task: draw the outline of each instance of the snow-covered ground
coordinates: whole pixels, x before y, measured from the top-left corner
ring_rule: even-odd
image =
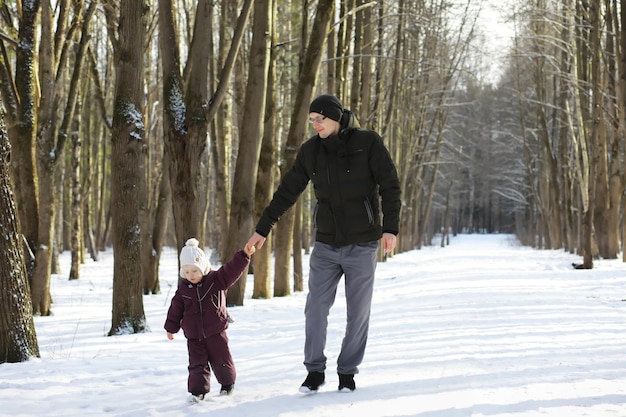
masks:
[[[206,401],[190,406],[186,401],[187,357],[185,339],[180,333],[173,342],[166,339],[162,326],[177,281],[177,250],[165,250],[160,271],[162,294],[143,297],[150,333],[107,337],[111,324],[113,252],[103,252],[100,262],[82,265],[80,281],[68,281],[69,253],[62,254],[63,275],[52,276],[53,316],[35,318],[41,357],[24,363],[0,365],[0,416],[62,416],[209,416],[297,417],[301,416],[538,417],[626,417],[626,265],[619,260],[597,260],[593,270],[574,270],[571,265],[581,258],[562,251],[540,251],[518,246],[513,237],[505,235],[463,235],[453,238],[448,248],[430,247],[397,255],[378,267],[368,347],[354,393],[338,393],[335,363],[344,330],[345,304],[341,289],[331,312],[327,348],[329,360],[326,384],[317,395],[304,396],[297,391],[306,374],[302,361],[305,292],[268,300],[246,298],[244,306],[229,309],[235,320],[228,332],[238,374],[235,393],[229,397],[218,397],[218,382]],[[252,276],[248,276],[247,291],[252,294]]]

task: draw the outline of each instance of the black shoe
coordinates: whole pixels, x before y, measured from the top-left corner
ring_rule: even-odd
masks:
[[[319,387],[324,385],[325,377],[324,372],[309,372],[305,380],[300,387],[299,391],[303,393],[314,393],[318,391]]]
[[[354,391],[356,388],[354,380],[354,375],[352,374],[344,374],[338,373],[339,379],[339,384],[338,389],[339,391],[348,392]]]
[[[234,384],[228,384],[224,385],[221,385],[220,394],[222,396],[230,395],[233,393],[234,389]]]

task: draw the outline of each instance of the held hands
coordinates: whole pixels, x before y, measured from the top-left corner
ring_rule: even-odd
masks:
[[[249,257],[253,254],[255,253],[256,249],[254,245],[252,245],[248,242],[244,247],[243,249],[247,256]]]
[[[266,240],[267,239],[256,232],[249,238],[249,239],[246,245],[246,247],[250,246],[257,249],[261,249]]]
[[[383,233],[382,238],[382,242],[383,248],[385,253],[389,253],[393,251],[395,249],[396,245],[396,235],[395,235],[391,233]]]

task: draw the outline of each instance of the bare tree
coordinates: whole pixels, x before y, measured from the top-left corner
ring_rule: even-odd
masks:
[[[218,116],[210,120],[210,142],[212,151],[210,169],[211,181],[214,185],[213,192],[209,198],[209,208],[206,215],[214,221],[209,222],[209,228],[208,232],[212,238],[212,244],[215,249],[211,256],[218,261],[233,255],[226,253],[226,244],[228,234],[230,213],[230,184],[232,184],[232,172],[231,168],[233,133],[233,128],[230,116],[232,109],[230,100],[222,100],[218,110]],[[234,2],[220,1],[222,11],[219,15],[219,38],[216,45],[215,38],[211,32],[207,47],[212,50],[217,49],[216,58],[211,60],[209,64],[209,85],[212,90],[216,90],[218,83],[217,68],[222,68],[228,57],[230,42],[226,35],[227,30],[230,26],[230,13],[225,12],[229,7],[233,7]]]
[[[145,130],[143,118],[143,65],[145,26],[144,18],[148,8],[144,0],[129,0],[121,3],[117,23],[118,37],[113,39],[114,43],[116,75],[115,102],[113,116],[111,167],[111,207],[113,226],[113,246],[114,262],[112,324],[109,335],[141,332],[147,329],[143,307],[143,287],[141,269],[141,244],[139,215],[140,211],[139,202],[145,192],[143,151]]]
[[[263,210],[271,199],[275,182],[276,148],[277,125],[276,106],[276,57],[278,50],[276,43],[276,1],[271,0],[270,13],[268,20],[268,32],[270,36],[270,51],[268,67],[268,72],[264,122],[258,168],[256,175],[255,200],[255,211],[253,217],[257,220],[261,215]],[[268,239],[261,249],[256,250],[253,260],[254,285],[252,297],[269,299],[272,295],[270,278],[271,272],[272,239]]]
[[[617,58],[620,52],[618,47],[616,27],[620,27],[615,23],[618,15],[618,8],[615,1],[605,0],[605,6],[600,8],[606,30],[601,31],[604,40],[600,46],[602,55],[606,58],[601,71],[604,87],[602,87],[603,94],[605,127],[601,133],[598,154],[599,160],[598,171],[595,177],[597,182],[596,189],[596,198],[599,203],[595,208],[595,221],[594,226],[597,232],[598,250],[600,256],[605,259],[612,259],[617,258],[620,248],[619,239],[619,223],[621,199],[624,192],[624,187],[621,176],[622,165],[620,157],[620,150],[622,139],[622,129],[619,122],[619,115],[620,111],[618,95],[619,81]]]
[[[177,42],[177,32],[173,17],[171,0],[159,0],[159,21],[163,75],[164,103],[164,133],[166,154],[169,159],[169,170],[172,195],[173,212],[177,246],[181,248],[185,240],[192,236],[202,236],[204,228],[203,215],[204,201],[198,201],[199,192],[201,159],[206,150],[209,121],[215,116],[226,93],[229,77],[233,69],[251,9],[252,0],[246,0],[242,8],[228,56],[220,73],[218,85],[212,97],[208,98],[208,85],[209,81],[208,66],[210,54],[204,43],[209,39],[211,25],[209,8],[213,6],[211,1],[205,0],[198,2],[193,36],[189,50],[189,55],[185,69],[185,79],[180,72],[180,54]]]
[[[146,125],[146,134],[144,182],[146,183],[146,194],[140,206],[140,219],[142,243],[142,265],[141,270],[144,294],[160,294],[159,264],[168,228],[171,211],[171,190],[169,178],[169,160],[164,154],[162,111],[162,102],[161,97],[162,91],[160,66],[146,65],[145,73],[146,93],[144,118]],[[156,62],[159,54],[158,41],[154,35],[158,28],[158,10],[153,10],[150,14],[146,35],[146,53],[145,60],[149,63]]]
[[[286,172],[294,163],[297,151],[306,134],[308,106],[312,98],[313,90],[321,64],[322,52],[331,20],[334,10],[334,2],[330,0],[320,0],[317,5],[315,16],[305,54],[301,72],[299,74],[287,138],[287,142],[282,155],[283,163],[280,176],[284,176]],[[289,209],[282,217],[280,222],[276,225],[274,238],[275,248],[275,271],[274,296],[284,296],[290,294],[290,262],[292,247],[294,216],[293,209]]]
[[[41,13],[42,31],[39,53],[39,73],[41,88],[41,98],[38,115],[37,136],[37,160],[39,200],[40,207],[37,245],[35,253],[35,264],[31,288],[34,314],[49,315],[51,306],[50,283],[51,267],[54,243],[54,232],[57,210],[56,173],[63,156],[72,121],[80,85],[81,71],[90,37],[89,30],[91,20],[97,8],[97,1],[92,1],[85,11],[83,1],[73,3],[73,23],[66,28],[70,15],[68,2],[61,2],[59,16],[56,20],[57,30],[54,36],[52,32],[54,20],[50,0],[43,0]],[[69,70],[69,50],[70,46],[76,46],[73,64]],[[66,74],[70,77],[67,89],[60,88],[61,81]]]
[[[236,165],[231,203],[227,252],[232,253],[241,248],[253,229],[256,175],[254,167],[258,167],[259,155],[263,133],[263,122],[265,111],[269,61],[271,43],[268,34],[271,23],[271,1],[256,1],[254,9],[253,37],[250,52],[248,79],[244,104],[240,139]],[[243,305],[246,279],[239,279],[228,291],[227,300],[228,304]]]
[[[587,165],[580,167],[587,172],[582,175],[586,177],[585,186],[581,187],[584,201],[582,217],[582,242],[581,247],[583,259],[582,267],[586,269],[592,268],[594,255],[592,243],[594,233],[593,228],[595,207],[599,202],[595,202],[596,185],[595,180],[596,170],[600,160],[602,150],[606,152],[606,148],[600,147],[604,126],[604,110],[602,94],[601,66],[601,36],[600,3],[589,4],[589,26],[587,36],[589,43],[588,48],[581,48],[578,63],[582,66],[586,62],[591,62],[591,68],[588,81],[591,88],[591,99],[589,103],[592,110],[589,118],[585,120],[588,142],[582,152],[589,153],[581,158],[587,161]]]

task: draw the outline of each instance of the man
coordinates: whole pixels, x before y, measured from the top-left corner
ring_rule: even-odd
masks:
[[[305,328],[304,365],[309,373],[299,390],[304,393],[314,393],[325,383],[326,358],[324,353],[329,311],[334,302],[337,286],[342,274],[345,278],[347,317],[346,330],[337,364],[340,391],[355,391],[354,377],[363,358],[367,340],[379,239],[386,253],[394,250],[399,227],[400,187],[396,168],[380,136],[375,132],[361,129],[352,113],[344,108],[336,96],[322,94],[310,103],[309,120],[318,133],[301,145],[294,164],[282,179],[271,201],[264,211],[248,244],[261,248],[276,221],[295,203],[311,180],[317,201],[314,214],[314,224],[316,228],[316,239],[310,259],[309,288],[305,309]]]

